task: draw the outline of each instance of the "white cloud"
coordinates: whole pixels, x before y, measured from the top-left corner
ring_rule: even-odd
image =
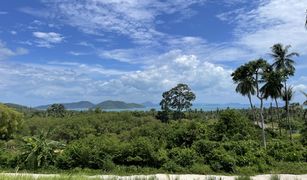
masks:
[[[0,15],[5,15],[9,13],[5,11],[0,11]]]
[[[78,28],[84,32],[98,35],[102,35],[106,32],[112,32],[129,37],[138,43],[146,44],[151,43],[155,38],[164,36],[164,34],[156,30],[155,23],[157,21],[157,17],[162,14],[173,14],[182,12],[182,16],[186,13],[191,5],[203,3],[206,0],[166,0],[168,1],[152,0],[143,1],[137,0],[104,0],[80,1],[58,0],[46,0],[44,1],[48,8],[40,11],[29,8],[23,8],[20,10],[26,13],[43,17],[57,18],[58,19],[65,23]]]
[[[243,9],[243,8],[219,15],[220,19],[236,25],[234,33],[235,33],[237,44],[244,47],[247,47],[256,54],[260,54],[267,51],[272,45],[277,43],[290,44],[292,45],[293,49],[306,56],[307,48],[307,37],[307,32],[304,26],[307,0],[260,0],[257,5],[257,8],[249,9]]]
[[[89,55],[89,53],[81,52],[74,51],[71,51],[67,52],[67,53],[74,56],[78,56]]]
[[[16,35],[17,33],[17,32],[13,30],[9,32],[13,35]]]
[[[54,43],[55,44],[61,43],[64,39],[64,38],[61,34],[53,32],[33,32],[33,36],[37,38],[38,40],[36,42],[38,47],[44,47],[48,48],[53,47]]]
[[[28,50],[23,48],[18,48],[15,50],[14,50],[7,48],[5,43],[0,40],[0,60],[3,60],[13,56],[23,55],[28,53]]]
[[[234,93],[233,86],[230,77],[231,70],[209,62],[199,60],[198,57],[192,54],[183,54],[179,51],[165,53],[159,57],[157,63],[140,70],[134,71],[123,71],[105,68],[99,65],[89,65],[72,62],[50,62],[46,65],[34,64],[1,64],[0,69],[0,91],[5,92],[11,89],[11,91],[1,97],[1,101],[15,97],[14,101],[19,103],[36,105],[52,102],[82,100],[90,100],[94,102],[110,99],[115,99],[128,101],[141,102],[148,100],[158,102],[161,98],[161,94],[178,83],[187,83],[197,95],[198,102],[214,102],[221,99],[224,95],[229,96]],[[31,103],[26,101],[27,98],[31,98]],[[236,98],[239,96],[230,96]],[[8,73],[7,69],[11,69]]]

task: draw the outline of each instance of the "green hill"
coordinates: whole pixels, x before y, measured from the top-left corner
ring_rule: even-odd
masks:
[[[29,112],[38,111],[34,108],[28,107],[26,106],[13,103],[2,103],[5,105],[16,110],[20,112]]]
[[[69,103],[62,103],[66,109],[72,110],[91,109],[97,108],[106,109],[127,109],[140,108],[144,108],[145,106],[140,104],[132,103],[128,103],[121,101],[114,101],[108,100],[95,105],[95,104],[92,103],[88,101],[84,101]],[[49,105],[45,105],[34,107],[37,109],[41,110],[45,110],[52,104],[47,104]]]
[[[63,104],[66,109],[89,109],[95,106],[94,104],[88,101],[78,101],[80,102],[64,103],[60,103]],[[47,105],[44,105],[36,107],[34,108],[44,110],[48,108],[51,104]]]
[[[94,108],[109,109],[127,109],[140,108],[144,108],[145,106],[140,104],[132,103],[126,103],[122,101],[115,101],[107,100],[109,101],[105,101],[100,103],[95,106],[94,107]]]

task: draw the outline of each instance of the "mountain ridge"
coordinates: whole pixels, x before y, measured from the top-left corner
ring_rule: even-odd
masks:
[[[67,103],[60,103],[58,104],[63,104],[66,109],[74,110],[75,109],[92,109],[96,108],[107,109],[126,109],[141,108],[145,108],[145,106],[141,104],[133,103],[127,103],[123,101],[118,101],[106,100],[108,101],[104,101],[97,104],[95,104],[89,101],[82,101]],[[46,104],[48,105],[43,105],[35,107],[35,109],[44,110],[53,104]]]

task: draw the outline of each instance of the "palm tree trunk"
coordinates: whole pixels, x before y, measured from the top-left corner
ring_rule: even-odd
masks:
[[[273,112],[272,101],[270,104],[270,118],[272,125],[272,129],[274,133],[274,123],[273,118],[274,120],[273,116]]]
[[[273,98],[275,99],[275,102],[277,110],[277,114],[278,124],[279,132],[279,136],[281,136],[281,123],[279,115],[279,108],[277,100],[277,98]]]
[[[262,142],[265,149],[266,149],[266,144],[265,129],[264,124],[263,109],[263,98],[261,98],[260,101],[261,101],[260,108],[260,114],[261,120],[262,134]]]
[[[291,142],[292,140],[292,129],[290,120],[289,115],[289,102],[287,88],[287,83],[286,80],[284,84],[285,84],[286,101],[286,117],[289,128],[289,132],[290,131],[289,133]]]
[[[249,92],[248,97],[250,104],[253,116],[254,123],[255,122],[257,122],[258,127],[259,126],[259,122],[256,118],[256,115],[253,104],[252,105],[251,95]]]

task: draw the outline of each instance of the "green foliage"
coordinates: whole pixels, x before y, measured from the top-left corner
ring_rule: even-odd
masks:
[[[275,172],[292,172],[282,167],[283,163],[290,167],[293,172],[303,172],[307,156],[306,148],[299,142],[292,144],[281,138],[280,140],[269,139],[268,150],[261,148],[259,137],[256,133],[256,127],[245,116],[250,112],[243,110],[220,110],[211,112],[197,111],[184,112],[190,119],[172,120],[167,123],[163,123],[155,118],[156,114],[152,112],[98,112],[92,111],[78,112],[68,111],[64,117],[49,117],[38,115],[26,117],[23,127],[17,132],[14,140],[0,142],[0,168],[13,168],[18,167],[22,170],[30,170],[34,168],[38,170],[46,169],[82,172],[89,170],[102,171],[106,173],[159,173],[163,172],[184,173],[199,173],[203,174],[219,172],[247,174]],[[65,141],[66,147],[53,148],[50,142],[55,141]],[[52,128],[50,135],[40,137],[40,130],[48,131]],[[302,124],[300,113],[295,120]],[[18,137],[31,137],[22,142]],[[266,109],[264,115],[268,114]],[[301,126],[296,127],[301,130]]]
[[[57,117],[64,117],[65,115],[65,109],[64,105],[60,104],[53,104],[47,108],[47,114],[48,116]]]
[[[186,148],[178,148],[178,147],[170,150],[169,154],[169,158],[178,165],[182,167],[189,167],[191,166],[198,161],[198,156],[195,150],[194,149]]]
[[[64,145],[56,141],[48,140],[47,138],[48,134],[46,133],[42,133],[38,136],[31,137],[27,138],[24,138],[24,144],[22,153],[20,158],[23,164],[28,168],[33,168],[33,169],[50,166],[55,164],[56,157],[61,151],[61,150],[64,146]]]
[[[21,126],[23,121],[23,117],[22,114],[2,104],[0,104],[0,140],[2,139],[6,140],[12,137],[13,133],[15,133]]]
[[[268,154],[276,160],[278,161],[293,162],[299,162],[304,161],[306,160],[304,156],[306,152],[306,148],[301,145],[301,144],[286,142],[278,140],[274,140],[268,144]]]
[[[237,111],[235,110],[226,110],[220,114],[220,117],[218,122],[215,128],[215,131],[213,135],[212,139],[219,141],[236,140],[253,139],[255,136],[255,130],[253,127],[252,123],[245,117]]]
[[[184,120],[180,120],[182,121],[172,121],[169,126],[169,130],[166,136],[167,136],[167,146],[170,147],[178,147],[182,146],[184,147],[188,147],[192,146],[193,142],[202,139],[206,139],[207,134],[206,133],[206,127],[203,123],[194,121]]]
[[[190,108],[192,105],[191,101],[194,101],[196,97],[195,95],[188,86],[189,85],[183,84],[178,84],[177,86],[173,88],[168,91],[164,92],[162,95],[163,98],[160,103],[161,107],[162,110],[167,112],[172,109],[177,111],[174,114],[174,119],[179,119],[183,117],[182,110],[186,109],[186,110]]]
[[[60,155],[57,160],[57,166],[62,169],[69,169],[77,167],[83,168],[102,169],[106,171],[112,170],[114,168],[114,164],[112,161],[112,157],[120,156],[120,152],[124,147],[120,145],[119,140],[115,137],[110,137],[104,136],[100,137],[90,136],[89,137],[75,141],[68,145]]]

